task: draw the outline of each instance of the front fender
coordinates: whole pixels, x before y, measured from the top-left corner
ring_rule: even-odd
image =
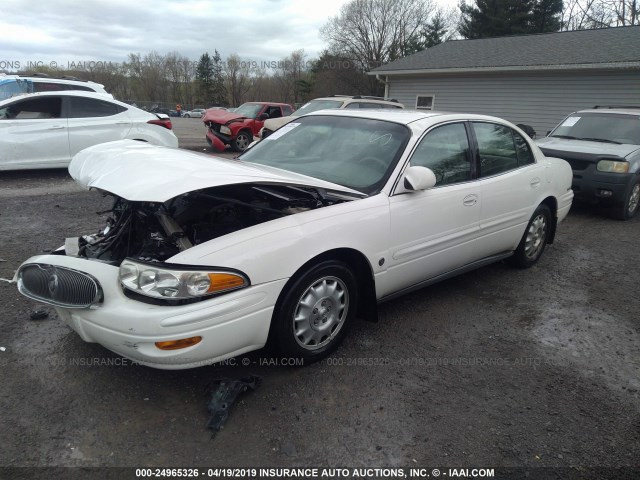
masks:
[[[348,248],[361,252],[372,266],[374,275],[384,272],[385,268],[378,263],[387,256],[389,241],[389,201],[386,195],[380,194],[375,196],[299,213],[244,229],[204,243],[182,252],[167,261],[172,263],[217,266],[239,269],[248,275],[253,285],[272,281],[290,278],[299,268],[310,260],[330,250]]]

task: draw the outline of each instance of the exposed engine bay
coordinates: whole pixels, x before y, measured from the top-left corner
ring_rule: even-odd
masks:
[[[189,248],[230,233],[281,217],[356,199],[361,197],[311,187],[265,184],[237,184],[189,192],[163,203],[147,202],[132,202],[116,196],[112,209],[99,214],[109,213],[106,227],[96,234],[83,236],[78,239],[78,256],[100,260],[118,265],[127,257],[147,261],[163,261]]]

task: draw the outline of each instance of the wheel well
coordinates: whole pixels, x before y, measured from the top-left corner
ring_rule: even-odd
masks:
[[[544,199],[541,203],[547,206],[551,210],[552,216],[552,222],[547,243],[552,244],[554,240],[556,231],[557,223],[557,201],[555,197],[550,196]]]
[[[313,265],[329,260],[338,260],[348,265],[352,270],[358,282],[359,292],[359,299],[357,309],[357,315],[368,321],[376,322],[378,320],[377,301],[375,290],[375,283],[371,266],[366,257],[360,251],[349,248],[339,248],[324,252],[311,259],[301,266],[289,280],[283,289],[283,293],[287,291],[291,284],[300,276]],[[284,295],[282,293],[276,305],[276,312],[278,308],[281,299]]]

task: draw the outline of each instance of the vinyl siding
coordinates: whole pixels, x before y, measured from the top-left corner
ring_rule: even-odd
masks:
[[[389,75],[388,96],[396,99],[408,108],[415,109],[417,95],[434,95],[434,109],[441,111],[476,113],[497,116],[515,123],[529,124],[536,130],[538,137],[544,136],[568,114],[580,109],[591,108],[595,105],[640,105],[640,71],[631,71],[542,73],[519,73],[410,76]]]

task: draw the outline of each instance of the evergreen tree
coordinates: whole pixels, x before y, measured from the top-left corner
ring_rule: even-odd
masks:
[[[220,106],[226,104],[226,97],[227,99],[226,89],[224,83],[225,79],[223,69],[223,65],[220,54],[216,49],[212,58],[212,83],[210,93],[210,100],[213,105]]]
[[[537,0],[533,8],[530,26],[530,33],[541,33],[559,31],[562,24],[563,0]]]
[[[200,57],[196,70],[196,78],[199,88],[199,99],[200,103],[207,104],[210,102],[212,95],[214,80],[214,62],[207,52]]]
[[[563,4],[562,0],[475,0],[475,4],[468,5],[463,0],[459,6],[462,15],[459,32],[464,38],[473,39],[533,33],[551,32],[560,30]]]

